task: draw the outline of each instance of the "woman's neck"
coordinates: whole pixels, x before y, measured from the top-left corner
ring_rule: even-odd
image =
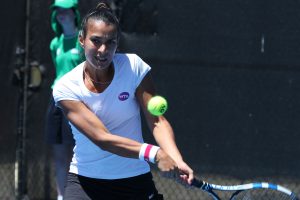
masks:
[[[114,74],[114,70],[113,63],[105,70],[99,70],[92,68],[94,67],[88,66],[87,67],[87,63],[85,63],[84,70],[85,75],[89,78],[92,82],[101,84],[102,83],[110,83],[112,81]]]

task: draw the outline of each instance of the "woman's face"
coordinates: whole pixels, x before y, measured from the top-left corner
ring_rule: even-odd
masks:
[[[112,61],[116,51],[118,43],[118,34],[117,29],[115,25],[106,23],[101,20],[92,20],[94,19],[88,21],[86,35],[86,37],[80,36],[80,42],[83,47],[85,51],[86,60],[90,66],[94,67],[93,68],[102,70],[107,69],[110,65]]]
[[[57,7],[59,8],[56,8],[56,13],[57,11],[56,17],[57,21],[62,25],[72,23],[76,22],[75,21],[75,14],[71,8],[67,9],[61,8]]]

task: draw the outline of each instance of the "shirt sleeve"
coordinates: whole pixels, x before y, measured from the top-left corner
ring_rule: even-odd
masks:
[[[80,94],[79,88],[80,88],[77,84],[76,86],[76,81],[75,83],[68,79],[68,77],[63,77],[56,83],[53,89],[53,96],[55,103],[55,105],[59,107],[59,106],[58,102],[64,100],[68,100],[81,101],[80,96],[77,94]]]
[[[138,56],[136,54],[134,62],[136,73],[136,79],[135,84],[137,88],[145,76],[151,69],[151,67],[146,63]]]

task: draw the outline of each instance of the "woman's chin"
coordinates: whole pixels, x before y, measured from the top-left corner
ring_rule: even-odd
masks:
[[[97,65],[93,65],[91,66],[97,70],[103,70],[107,69],[109,65],[101,65],[103,64],[99,65],[101,64],[95,64]]]

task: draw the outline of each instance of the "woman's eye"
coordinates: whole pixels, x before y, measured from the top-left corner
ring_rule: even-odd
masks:
[[[97,45],[101,44],[101,41],[96,39],[95,39],[91,41],[93,42],[93,43]]]
[[[108,43],[111,44],[116,44],[118,42],[115,40],[109,40]]]

